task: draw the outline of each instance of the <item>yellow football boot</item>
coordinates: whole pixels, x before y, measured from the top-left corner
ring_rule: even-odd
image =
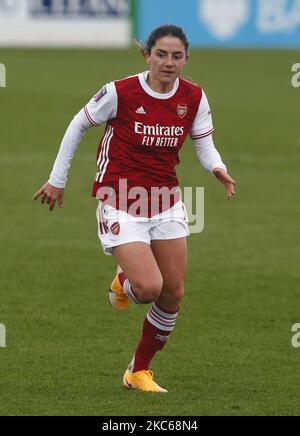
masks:
[[[120,311],[126,309],[130,301],[125,292],[123,287],[120,282],[119,278],[119,274],[123,270],[118,266],[116,273],[116,275],[112,283],[109,292],[109,296],[108,294],[110,304],[111,304],[114,309]]]
[[[123,378],[123,386],[129,389],[134,389],[146,392],[155,392],[166,393],[169,392],[165,389],[161,388],[158,384],[154,382],[153,377],[153,372],[149,370],[143,370],[132,373],[131,374],[127,368]]]

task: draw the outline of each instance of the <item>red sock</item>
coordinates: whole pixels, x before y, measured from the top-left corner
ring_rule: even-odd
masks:
[[[120,272],[118,275],[121,285],[123,286],[126,279],[127,278],[124,272]]]
[[[143,325],[142,336],[139,343],[129,368],[133,372],[150,369],[149,368],[150,363],[156,352],[163,349],[175,325],[177,314],[179,312],[169,313],[162,311],[154,302],[148,313]]]

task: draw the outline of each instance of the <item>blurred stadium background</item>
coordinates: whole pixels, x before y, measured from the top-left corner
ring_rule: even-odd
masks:
[[[110,0],[0,0],[0,132],[1,222],[0,281],[0,322],[6,326],[7,348],[0,348],[0,415],[299,415],[299,350],[291,346],[292,325],[299,322],[300,249],[299,244],[299,184],[300,148],[299,115],[300,83],[293,79],[292,66],[300,61],[300,2],[295,0]],[[137,342],[146,307],[130,307],[125,314],[113,312],[107,304],[106,292],[115,268],[113,260],[102,255],[96,236],[95,201],[89,196],[96,167],[94,159],[102,127],[87,133],[73,162],[66,192],[64,209],[52,213],[31,201],[32,195],[48,177],[65,129],[73,116],[105,82],[141,71],[146,68],[138,50],[131,46],[131,35],[143,39],[153,27],[166,22],[182,25],[192,43],[191,58],[186,75],[202,85],[208,94],[214,115],[215,141],[231,173],[238,180],[237,195],[233,202],[227,202],[222,187],[200,167],[190,141],[186,142],[181,154],[182,163],[178,171],[182,186],[205,186],[205,231],[189,239],[189,268],[186,281],[186,295],[176,329],[165,351],[158,355],[153,365],[157,378],[171,392],[166,396],[148,396],[122,390],[121,378]]]

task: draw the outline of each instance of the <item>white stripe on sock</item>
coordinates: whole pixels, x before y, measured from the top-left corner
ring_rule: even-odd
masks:
[[[130,299],[136,303],[137,304],[141,304],[134,294],[131,288],[131,286],[128,279],[126,278],[123,285],[124,290],[129,299]]]
[[[132,373],[134,368],[135,362],[135,352],[131,361],[128,366],[128,369],[130,373]]]
[[[173,313],[169,313],[165,312],[159,308],[156,304],[157,303],[153,303],[152,307],[155,312],[157,312],[157,314],[165,318],[170,319],[176,319],[178,312]]]
[[[169,325],[170,324],[174,323],[176,321],[177,313],[175,315],[174,313],[172,318],[166,318],[165,315],[164,316],[160,310],[159,313],[154,305],[152,305],[150,309],[151,314],[159,320],[160,320],[164,323]]]
[[[175,326],[176,320],[178,313],[170,314],[165,312],[158,308],[156,304],[154,302],[147,313],[147,318],[150,323],[161,330],[165,331],[169,331],[169,332],[173,330]]]
[[[166,320],[166,319],[161,317],[156,314],[152,307],[151,307],[148,312],[150,317],[159,323],[168,327],[174,326],[176,321],[176,319],[174,320]]]

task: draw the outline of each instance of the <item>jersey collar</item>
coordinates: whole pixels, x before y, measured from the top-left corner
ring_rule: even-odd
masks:
[[[174,88],[168,93],[159,93],[151,89],[146,80],[149,73],[149,71],[146,71],[139,74],[138,75],[139,80],[140,84],[145,92],[151,96],[155,98],[164,100],[167,99],[171,98],[176,92],[179,86],[179,79],[177,78],[175,82]]]

